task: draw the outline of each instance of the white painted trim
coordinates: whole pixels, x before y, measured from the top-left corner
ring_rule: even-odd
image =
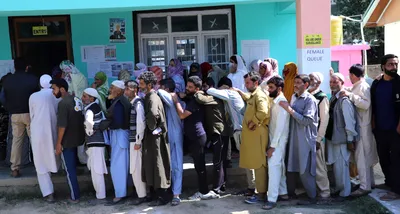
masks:
[[[381,14],[376,23],[379,23],[385,13],[387,9],[390,5],[392,1],[393,0],[389,0],[389,1]]]
[[[208,10],[190,11],[174,12],[170,12],[152,13],[138,13],[138,17],[143,18],[159,17],[172,16],[192,16],[197,14],[201,15],[205,15],[224,14],[228,14],[228,16],[231,12],[231,10],[229,9],[218,9],[216,10]]]
[[[362,26],[364,27],[368,22],[368,21],[370,18],[372,14],[376,8],[380,1],[381,0],[374,0],[370,5],[365,14],[362,18],[362,24],[363,22]]]

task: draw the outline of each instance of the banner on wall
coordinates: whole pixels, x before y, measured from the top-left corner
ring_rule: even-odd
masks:
[[[126,43],[126,34],[125,36],[126,30],[126,23],[124,18],[110,18],[109,28],[110,33],[109,37],[110,41],[110,43]]]

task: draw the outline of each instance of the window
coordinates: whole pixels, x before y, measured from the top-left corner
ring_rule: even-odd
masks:
[[[138,53],[140,61],[145,63],[149,66],[157,65],[164,69],[168,66],[170,59],[177,58],[181,60],[184,65],[189,65],[194,62],[200,63],[205,62],[220,66],[221,68],[226,69],[229,62],[229,57],[233,54],[232,27],[232,15],[231,9],[226,8],[221,9],[194,11],[146,13],[141,11],[137,13],[138,42],[140,43]]]

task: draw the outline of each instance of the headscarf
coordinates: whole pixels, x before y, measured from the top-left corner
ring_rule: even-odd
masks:
[[[78,98],[81,99],[84,89],[88,88],[88,83],[86,78],[76,67],[73,63],[68,60],[63,60],[60,65],[60,69],[65,73],[65,75],[64,79],[68,82],[69,86],[69,88],[68,92]]]
[[[246,90],[244,79],[243,76],[247,74],[248,72],[242,57],[239,55],[234,55],[235,59],[236,57],[237,65],[237,69],[235,73],[229,73],[228,78],[231,79],[232,83],[233,83],[233,87],[237,88],[244,92],[247,92],[247,88]]]
[[[108,98],[109,87],[108,78],[106,74],[103,72],[101,71],[96,73],[95,78],[100,80],[104,83],[100,86],[96,86],[98,87],[96,89],[99,95],[99,99],[100,105],[103,111],[105,111],[107,110],[106,106],[107,96]]]
[[[62,78],[62,71],[59,66],[55,66],[52,70],[52,78],[57,79]]]
[[[177,75],[183,76],[184,71],[185,67],[184,67],[179,59],[171,59],[174,61],[175,65],[176,66],[170,66],[169,64],[168,69],[168,77],[171,77]]]
[[[202,74],[203,77],[207,77],[210,72],[212,72],[213,68],[211,64],[207,62],[203,62],[200,66]]]
[[[40,84],[43,89],[47,89],[51,88],[51,86],[50,81],[52,80],[51,76],[50,76],[46,74],[45,74],[41,76],[40,79]]]
[[[188,77],[194,76],[198,76],[201,80],[203,76],[202,75],[201,68],[199,63],[193,63],[190,65],[190,69]],[[193,68],[196,68],[197,70],[197,72],[191,72],[192,67]]]
[[[272,71],[273,69],[274,76],[277,75],[279,75],[279,68],[278,61],[276,59],[272,58],[268,58],[264,59],[265,62],[269,62],[272,66]]]
[[[135,70],[133,73],[133,75],[135,78],[135,79],[139,77],[140,75],[141,74],[146,71],[147,71],[147,66],[143,63],[137,63],[136,66],[137,68],[138,66],[139,70]]]
[[[160,85],[159,82],[160,84],[160,82],[163,78],[163,71],[160,67],[156,66],[152,66],[150,69],[150,71],[152,71],[155,75],[157,79],[157,82],[155,86],[154,87],[155,90],[159,90],[158,89]]]
[[[243,59],[240,55],[234,55],[236,58],[237,64],[237,68],[236,73],[243,73],[243,75],[248,73],[248,69],[246,67],[245,63]]]
[[[260,72],[259,71],[259,66],[262,61],[260,60],[254,60],[250,63],[249,70],[250,71]]]
[[[286,64],[285,65],[283,71],[283,72],[288,71],[285,77],[284,78],[284,94],[289,103],[290,103],[292,96],[294,92],[294,80],[298,73],[297,65],[295,63],[291,62],[290,62]]]
[[[131,80],[131,75],[128,70],[124,69],[120,71],[118,75],[118,80],[124,81],[125,82],[129,80]]]
[[[263,74],[261,77],[262,81],[267,81],[272,77],[274,76],[273,73],[272,65],[268,62],[264,62],[266,61],[259,63],[259,68],[264,68],[265,70],[264,76]]]

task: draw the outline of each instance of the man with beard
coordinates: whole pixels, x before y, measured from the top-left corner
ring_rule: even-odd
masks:
[[[245,85],[249,93],[240,93],[242,97],[247,103],[247,104],[242,125],[242,143],[240,147],[240,154],[239,167],[247,169],[255,169],[255,176],[256,188],[259,194],[246,199],[245,202],[251,204],[255,204],[264,200],[267,192],[267,161],[266,154],[268,143],[268,127],[270,119],[270,101],[259,85],[261,78],[257,72],[249,72],[248,74],[244,75]]]
[[[184,133],[190,143],[189,148],[194,161],[194,163],[198,178],[198,185],[199,191],[189,198],[190,200],[205,199],[211,199],[220,197],[213,191],[209,191],[208,186],[206,169],[205,160],[205,150],[207,139],[206,133],[204,127],[204,121],[205,113],[204,106],[198,104],[194,97],[194,95],[200,91],[202,86],[202,82],[200,78],[196,76],[193,76],[188,78],[186,89],[186,93],[187,101],[185,110],[183,110],[182,106],[179,102],[176,94],[174,94],[173,99],[180,119],[184,120]]]
[[[80,191],[76,173],[77,155],[77,147],[83,144],[85,139],[84,122],[84,118],[82,112],[83,106],[80,100],[68,93],[68,83],[63,79],[55,79],[50,82],[52,85],[53,93],[56,98],[62,98],[58,105],[57,117],[58,135],[56,146],[56,155],[61,155],[62,162],[67,175],[68,184],[71,191],[70,203],[78,203],[80,198]]]
[[[372,115],[372,127],[376,140],[379,159],[382,170],[385,176],[385,185],[391,188],[392,192],[390,192],[380,198],[382,200],[395,200],[400,198],[400,164],[400,143],[399,145],[400,137],[400,77],[397,73],[399,60],[398,57],[392,54],[388,54],[383,57],[381,61],[381,68],[384,73],[378,81],[378,79],[374,81],[371,87]]]
[[[294,89],[295,93],[291,98],[291,106],[288,102],[280,101],[279,105],[283,107],[291,116],[290,123],[290,131],[288,155],[288,168],[287,181],[288,189],[295,189],[296,180],[293,173],[299,173],[303,185],[307,193],[309,200],[297,202],[300,205],[316,204],[316,188],[316,143],[317,135],[318,117],[317,100],[311,94],[307,92],[310,82],[309,76],[304,74],[296,76],[294,80]]]
[[[157,81],[157,78],[153,72],[147,71],[139,75],[139,88],[145,95],[144,101],[145,121],[146,125],[143,142],[142,171],[142,180],[149,186],[152,191],[157,191],[156,193],[157,199],[151,202],[148,206],[161,206],[168,203],[167,189],[171,186],[171,173],[170,152],[170,148],[168,144],[167,133],[167,124],[163,104],[156,91],[153,89]]]
[[[332,96],[330,102],[329,114],[330,114],[328,126],[326,133],[327,144],[326,142],[327,150],[327,162],[329,165],[333,165],[333,169],[335,180],[335,191],[340,191],[339,195],[341,200],[349,196],[351,192],[351,186],[349,165],[351,152],[354,152],[354,142],[357,141],[356,137],[358,136],[355,109],[348,97],[339,97],[340,93],[343,89],[343,85],[345,80],[343,75],[339,73],[335,73],[331,76],[330,83],[330,87],[332,92]]]
[[[286,147],[289,131],[289,122],[290,116],[279,104],[280,101],[288,102],[287,101],[283,93],[284,84],[284,80],[280,77],[275,76],[267,81],[269,96],[274,100],[271,104],[271,118],[269,126],[269,134],[270,144],[267,151],[268,163],[268,197],[263,207],[263,209],[269,210],[275,207],[279,195],[287,195],[285,169],[285,162],[284,164]]]
[[[318,72],[314,72],[309,75],[310,81],[310,86],[308,92],[316,98],[318,102],[318,114],[319,118],[318,125],[318,132],[316,144],[317,151],[316,154],[316,178],[317,186],[320,191],[320,198],[326,199],[330,197],[330,186],[328,176],[328,172],[325,159],[325,145],[323,141],[326,131],[329,119],[329,103],[328,96],[319,88],[323,81],[323,77],[322,73]]]

